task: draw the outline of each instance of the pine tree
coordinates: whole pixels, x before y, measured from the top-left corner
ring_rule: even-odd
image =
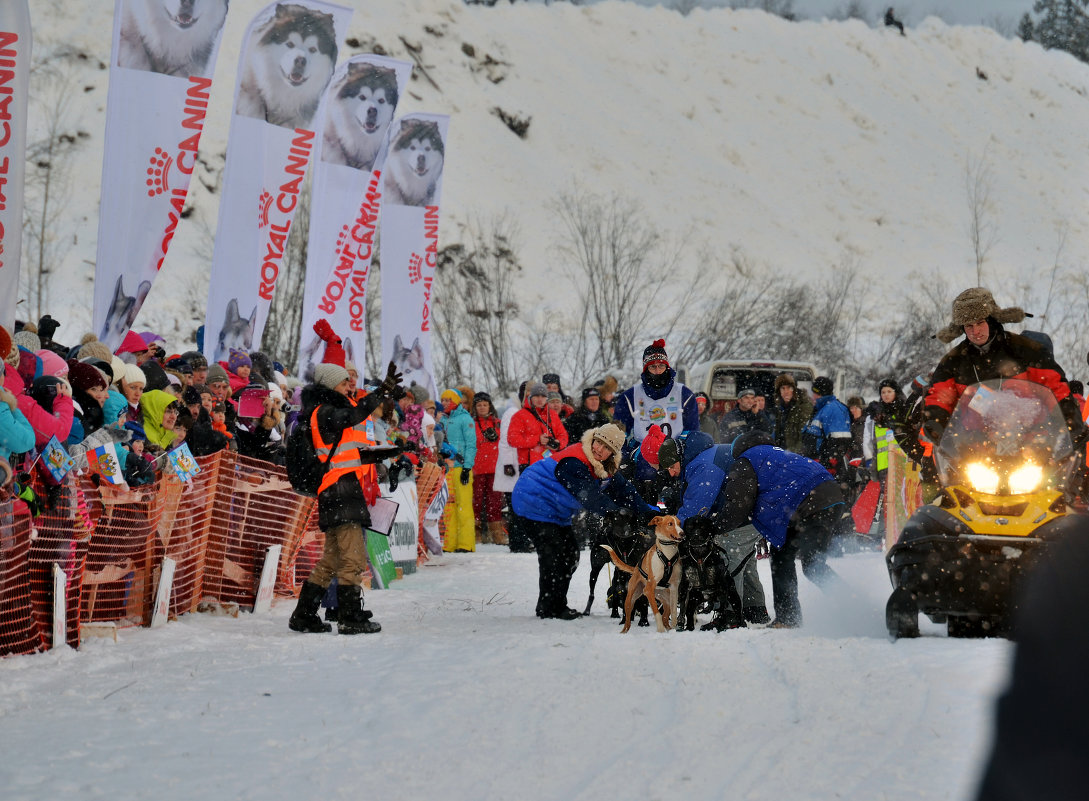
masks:
[[[1036,41],[1047,49],[1060,49],[1070,53],[1080,60],[1089,63],[1089,0],[1035,0],[1033,11],[1038,17],[1035,21],[1026,14],[1022,19],[1018,33],[1025,41]]]

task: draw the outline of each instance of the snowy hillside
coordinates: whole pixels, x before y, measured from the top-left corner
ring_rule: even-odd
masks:
[[[663,233],[688,240],[687,274],[714,278],[738,248],[753,262],[815,278],[851,260],[880,288],[898,293],[911,272],[941,269],[956,286],[975,283],[975,264],[967,231],[966,164],[983,159],[991,171],[991,216],[998,236],[985,270],[1002,303],[1014,302],[1012,281],[1039,274],[1054,262],[1058,226],[1067,225],[1066,256],[1089,251],[1084,131],[1089,130],[1089,68],[1064,54],[1004,39],[988,28],[948,27],[933,17],[905,37],[856,22],[791,23],[756,11],[698,10],[689,15],[614,1],[591,6],[521,4],[471,8],[454,0],[360,1],[349,33],[363,51],[376,42],[391,56],[420,60],[401,110],[452,114],[443,199],[442,245],[461,240],[459,224],[509,211],[521,228],[517,249],[525,267],[517,292],[525,304],[555,296],[557,221],[548,204],[576,187],[638,199]],[[97,206],[111,20],[105,4],[68,0],[36,0],[32,7],[39,50],[68,44],[76,92],[69,115],[86,134],[74,170],[67,215],[74,221],[73,238],[49,305],[70,340],[84,330],[97,234]],[[204,186],[215,187],[222,162],[240,38],[261,0],[232,0],[202,147],[205,165],[189,192],[197,212],[180,225],[165,266],[136,326],[182,337],[193,328],[174,319],[185,314],[186,295],[202,300],[208,245],[202,225],[215,229],[218,196]],[[519,139],[493,112],[495,108],[532,120],[526,139]],[[28,139],[41,134],[42,103],[33,103],[38,122]]]

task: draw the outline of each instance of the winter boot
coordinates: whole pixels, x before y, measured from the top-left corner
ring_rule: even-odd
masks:
[[[371,619],[372,614],[363,609],[362,589],[358,586],[350,586],[342,585],[337,588],[338,608],[338,634],[351,635],[363,633],[375,633],[381,631],[381,625]]]
[[[713,630],[719,632],[731,629],[746,627],[746,623],[743,617],[729,607],[724,607],[717,610],[715,617],[709,622],[700,627],[701,631]]]
[[[750,624],[765,625],[770,623],[771,619],[764,605],[754,607],[745,607],[743,612],[745,620]]]
[[[307,633],[319,633],[331,631],[331,626],[320,619],[317,613],[321,601],[326,589],[313,582],[306,581],[301,589],[297,605],[289,620],[289,627],[292,631]]]
[[[488,532],[492,543],[499,545],[508,545],[509,543],[507,534],[503,524],[501,521],[487,523]]]

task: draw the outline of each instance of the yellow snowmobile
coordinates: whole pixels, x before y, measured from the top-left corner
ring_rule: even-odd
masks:
[[[998,379],[975,384],[964,391],[934,452],[943,490],[935,501],[920,508],[909,520],[885,558],[894,590],[886,605],[886,623],[891,638],[919,636],[918,615],[920,611],[936,623],[947,623],[949,637],[1008,635],[1011,625],[1018,585],[1042,548],[1071,529],[1065,492],[1076,459],[1069,432],[1053,393],[1044,386],[1020,379]]]

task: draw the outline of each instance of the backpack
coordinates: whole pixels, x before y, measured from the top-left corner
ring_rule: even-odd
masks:
[[[317,425],[317,413],[319,406],[309,416],[300,415],[296,426],[288,437],[285,448],[287,477],[294,491],[303,496],[316,497],[323,478],[328,468],[328,463],[320,460],[314,446],[313,427]],[[343,430],[331,447],[330,454],[335,452],[343,436]]]

